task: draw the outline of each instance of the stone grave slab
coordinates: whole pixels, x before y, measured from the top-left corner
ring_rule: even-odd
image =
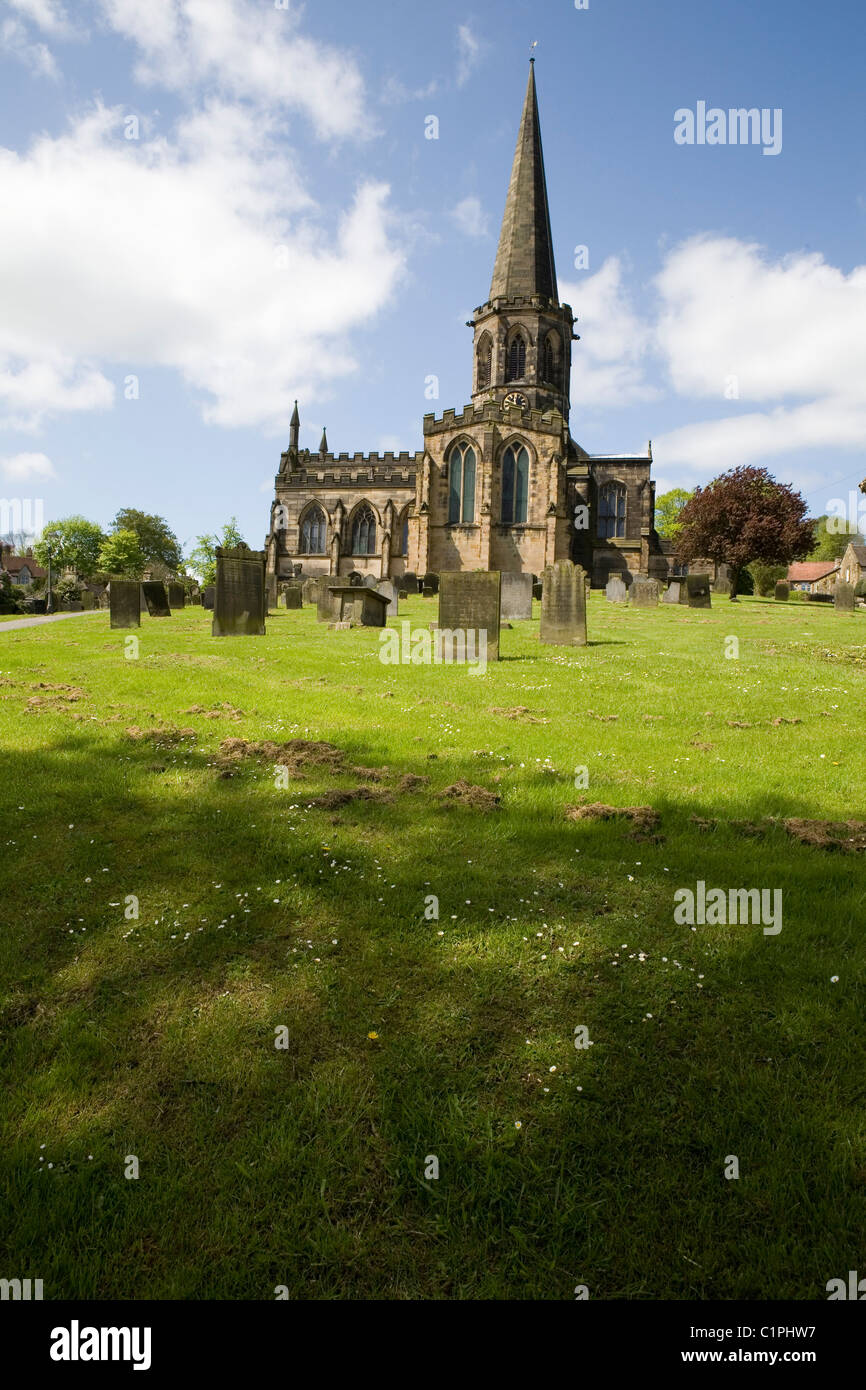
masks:
[[[377,591],[388,599],[388,606],[386,612],[386,618],[397,618],[399,609],[399,596],[397,584],[390,580],[381,580],[377,586]]]
[[[540,640],[543,644],[583,646],[587,645],[586,618],[586,576],[582,568],[564,559],[545,569],[543,576]]]
[[[659,601],[659,584],[654,578],[636,577],[633,581],[629,591],[629,599],[632,606],[653,608],[657,606]]]
[[[438,627],[442,633],[453,632],[465,634],[463,648],[469,658],[478,661],[482,648],[482,641],[486,641],[486,661],[499,661],[500,610],[501,604],[501,576],[499,571],[481,572],[461,572],[453,571],[437,576],[439,602]],[[456,642],[444,640],[442,651],[453,653]]]
[[[608,601],[624,603],[628,598],[628,589],[623,579],[618,576],[612,576],[608,581],[605,588],[605,595]]]
[[[140,584],[136,581],[114,580],[109,584],[110,628],[126,629],[140,627]]]
[[[386,596],[364,585],[341,585],[333,587],[328,591],[331,608],[330,621],[334,624],[344,624],[385,627],[388,600]]]
[[[531,574],[508,572],[501,572],[501,597],[500,618],[501,622],[516,620],[528,620],[532,618],[532,593],[533,583]]]
[[[670,582],[666,591],[662,598],[663,603],[679,604],[681,592],[681,582],[676,580]]]
[[[162,581],[144,581],[141,586],[148,612],[151,617],[170,617],[171,611],[165,585]]]
[[[217,570],[212,627],[212,636],[265,635],[266,599],[265,551],[254,551],[243,544],[233,548],[216,547]]]
[[[185,591],[183,585],[179,583],[168,583],[168,600],[171,610],[185,608]]]
[[[701,575],[688,575],[686,581],[687,600],[689,608],[711,609],[711,592],[709,575],[703,574]]]
[[[834,594],[834,604],[837,611],[848,612],[853,613],[855,609],[855,593],[854,586],[848,583],[838,582],[835,587]]]
[[[783,580],[776,581],[774,592],[774,599],[778,602],[788,602],[790,594],[790,587],[787,582]]]

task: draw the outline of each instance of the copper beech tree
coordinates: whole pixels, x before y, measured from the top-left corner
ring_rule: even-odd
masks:
[[[814,523],[806,518],[806,502],[791,486],[779,483],[763,468],[741,466],[724,473],[703,488],[698,487],[679,515],[681,526],[677,548],[684,561],[707,558],[730,567],[732,599],[736,599],[741,572],[753,561],[784,565],[808,556],[814,545]]]

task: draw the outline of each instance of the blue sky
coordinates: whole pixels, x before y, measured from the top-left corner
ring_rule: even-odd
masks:
[[[3,0],[0,15],[0,484],[4,497],[43,498],[46,519],[80,511],[106,525],[121,505],[163,513],[184,542],[236,514],[248,541],[261,545],[294,396],[300,397],[302,446],[316,448],[324,424],[333,450],[420,449],[423,413],[465,404],[470,393],[471,309],[486,300],[533,40],[560,293],[579,315],[572,384],[572,435],[591,452],[644,449],[652,437],[658,489],[702,482],[735,463],[758,463],[804,490],[816,515],[866,476],[866,170],[864,166],[863,1],[619,0],[454,3],[237,0]],[[676,144],[675,111],[706,107],[782,110],[782,151],[768,156],[759,145]],[[438,140],[425,139],[426,117],[438,118]],[[575,247],[587,247],[588,266],[575,267]],[[438,400],[424,395],[430,376],[438,378]]]

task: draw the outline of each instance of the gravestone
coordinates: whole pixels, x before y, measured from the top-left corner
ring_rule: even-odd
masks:
[[[433,587],[428,585],[425,583],[422,588],[422,596],[429,598],[435,597],[437,592]]]
[[[657,607],[659,600],[659,583],[654,579],[643,577],[636,577],[633,581],[629,591],[629,597],[631,605],[637,607]]]
[[[566,559],[546,568],[543,575],[540,640],[544,644],[585,646],[587,642],[586,625],[586,576],[582,568]]]
[[[500,618],[501,622],[516,620],[527,620],[532,618],[532,592],[533,584],[531,574],[526,574],[511,572],[501,572],[501,597]]]
[[[278,581],[275,573],[268,574],[266,571],[264,583],[264,594],[265,610],[276,608],[278,604]]]
[[[205,610],[213,610],[215,598],[215,585],[207,585],[202,592],[202,605]]]
[[[388,600],[386,596],[364,585],[340,585],[331,588],[328,592],[331,606],[330,621],[332,626],[343,627],[359,625],[385,627]]]
[[[450,571],[436,577],[439,591],[438,627],[441,633],[464,633],[464,650],[470,659],[477,660],[482,650],[482,639],[486,644],[486,661],[499,661],[500,608],[501,604],[501,576],[499,571],[481,572],[466,572]],[[442,649],[454,655],[455,641],[445,638]]]
[[[304,604],[312,604],[318,602],[319,582],[318,578],[309,578],[304,581],[302,588],[302,596]]]
[[[303,608],[303,596],[301,588],[296,585],[287,585],[284,591],[283,600],[284,605],[287,610],[298,610]]]
[[[331,590],[336,587],[342,587],[342,582],[338,577],[329,575],[319,577],[316,602],[317,610],[317,621],[332,622],[333,614],[333,607],[331,597]]]
[[[729,578],[721,577],[715,580],[712,586],[712,592],[721,595],[729,595],[731,592],[731,582]]]
[[[84,611],[91,611],[98,608],[98,600],[96,594],[85,588],[81,593],[81,600]]]
[[[190,604],[197,606],[201,606],[202,602],[202,595],[200,590],[195,590],[190,597]]]
[[[440,581],[440,577],[438,573],[431,572],[425,574],[423,577],[424,592],[426,593],[428,589],[435,595],[439,592]]]
[[[65,600],[61,606],[61,611],[70,612],[80,612],[84,611],[84,604],[79,600]]]
[[[139,594],[140,612],[147,612],[147,605],[144,593],[143,585],[139,584]]]
[[[212,628],[212,635],[216,637],[240,635],[265,635],[266,597],[265,552],[252,550],[243,543],[234,548],[216,547],[217,569]]]
[[[835,587],[834,597],[835,607],[838,611],[848,612],[853,613],[855,609],[855,593],[854,586],[848,583],[838,582]]]
[[[346,578],[346,582],[353,587],[362,585],[364,577],[359,571],[352,570]]]
[[[25,608],[28,613],[34,615],[39,615],[46,614],[47,610],[47,598],[32,597],[25,601]],[[140,621],[140,616],[139,614],[136,626]]]
[[[377,586],[377,591],[388,599],[388,606],[386,612],[386,619],[395,618],[398,616],[399,604],[398,586],[390,580],[381,580]]]
[[[605,590],[605,595],[609,602],[626,602],[628,597],[628,590],[624,581],[618,576],[612,576],[607,582]]]
[[[370,588],[376,588],[380,582],[374,575],[365,575],[362,581],[363,585]]]
[[[532,596],[534,600],[542,600],[543,584],[539,579],[533,583],[532,590]]]
[[[671,581],[662,599],[663,603],[679,604],[681,592],[681,585],[680,581]]]
[[[185,604],[185,593],[183,585],[179,583],[168,583],[168,600],[171,610],[184,608]]]
[[[411,571],[406,571],[401,578],[401,586],[405,587],[409,596],[415,596],[419,591],[418,577],[416,573]]]
[[[110,629],[140,628],[140,586],[137,581],[113,580],[110,584],[109,596],[110,610]]]
[[[787,582],[783,580],[778,580],[775,585],[774,596],[775,601],[780,602],[788,602],[790,594],[790,587]]]
[[[686,581],[688,607],[692,608],[711,609],[711,599],[710,580],[707,574],[700,575],[688,575]]]
[[[151,617],[167,617],[172,616],[165,585],[162,581],[144,581],[141,586],[148,612]]]

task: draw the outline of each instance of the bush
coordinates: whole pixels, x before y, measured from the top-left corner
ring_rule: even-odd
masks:
[[[765,597],[773,595],[776,581],[786,579],[788,566],[784,565],[771,565],[761,562],[753,562],[748,566],[748,571],[754,580],[755,590],[759,596]]]
[[[866,577],[860,579],[855,587],[855,597],[860,598],[866,598]]]
[[[789,596],[789,601],[804,602],[807,600],[808,596],[804,591],[797,589],[792,589]]]

